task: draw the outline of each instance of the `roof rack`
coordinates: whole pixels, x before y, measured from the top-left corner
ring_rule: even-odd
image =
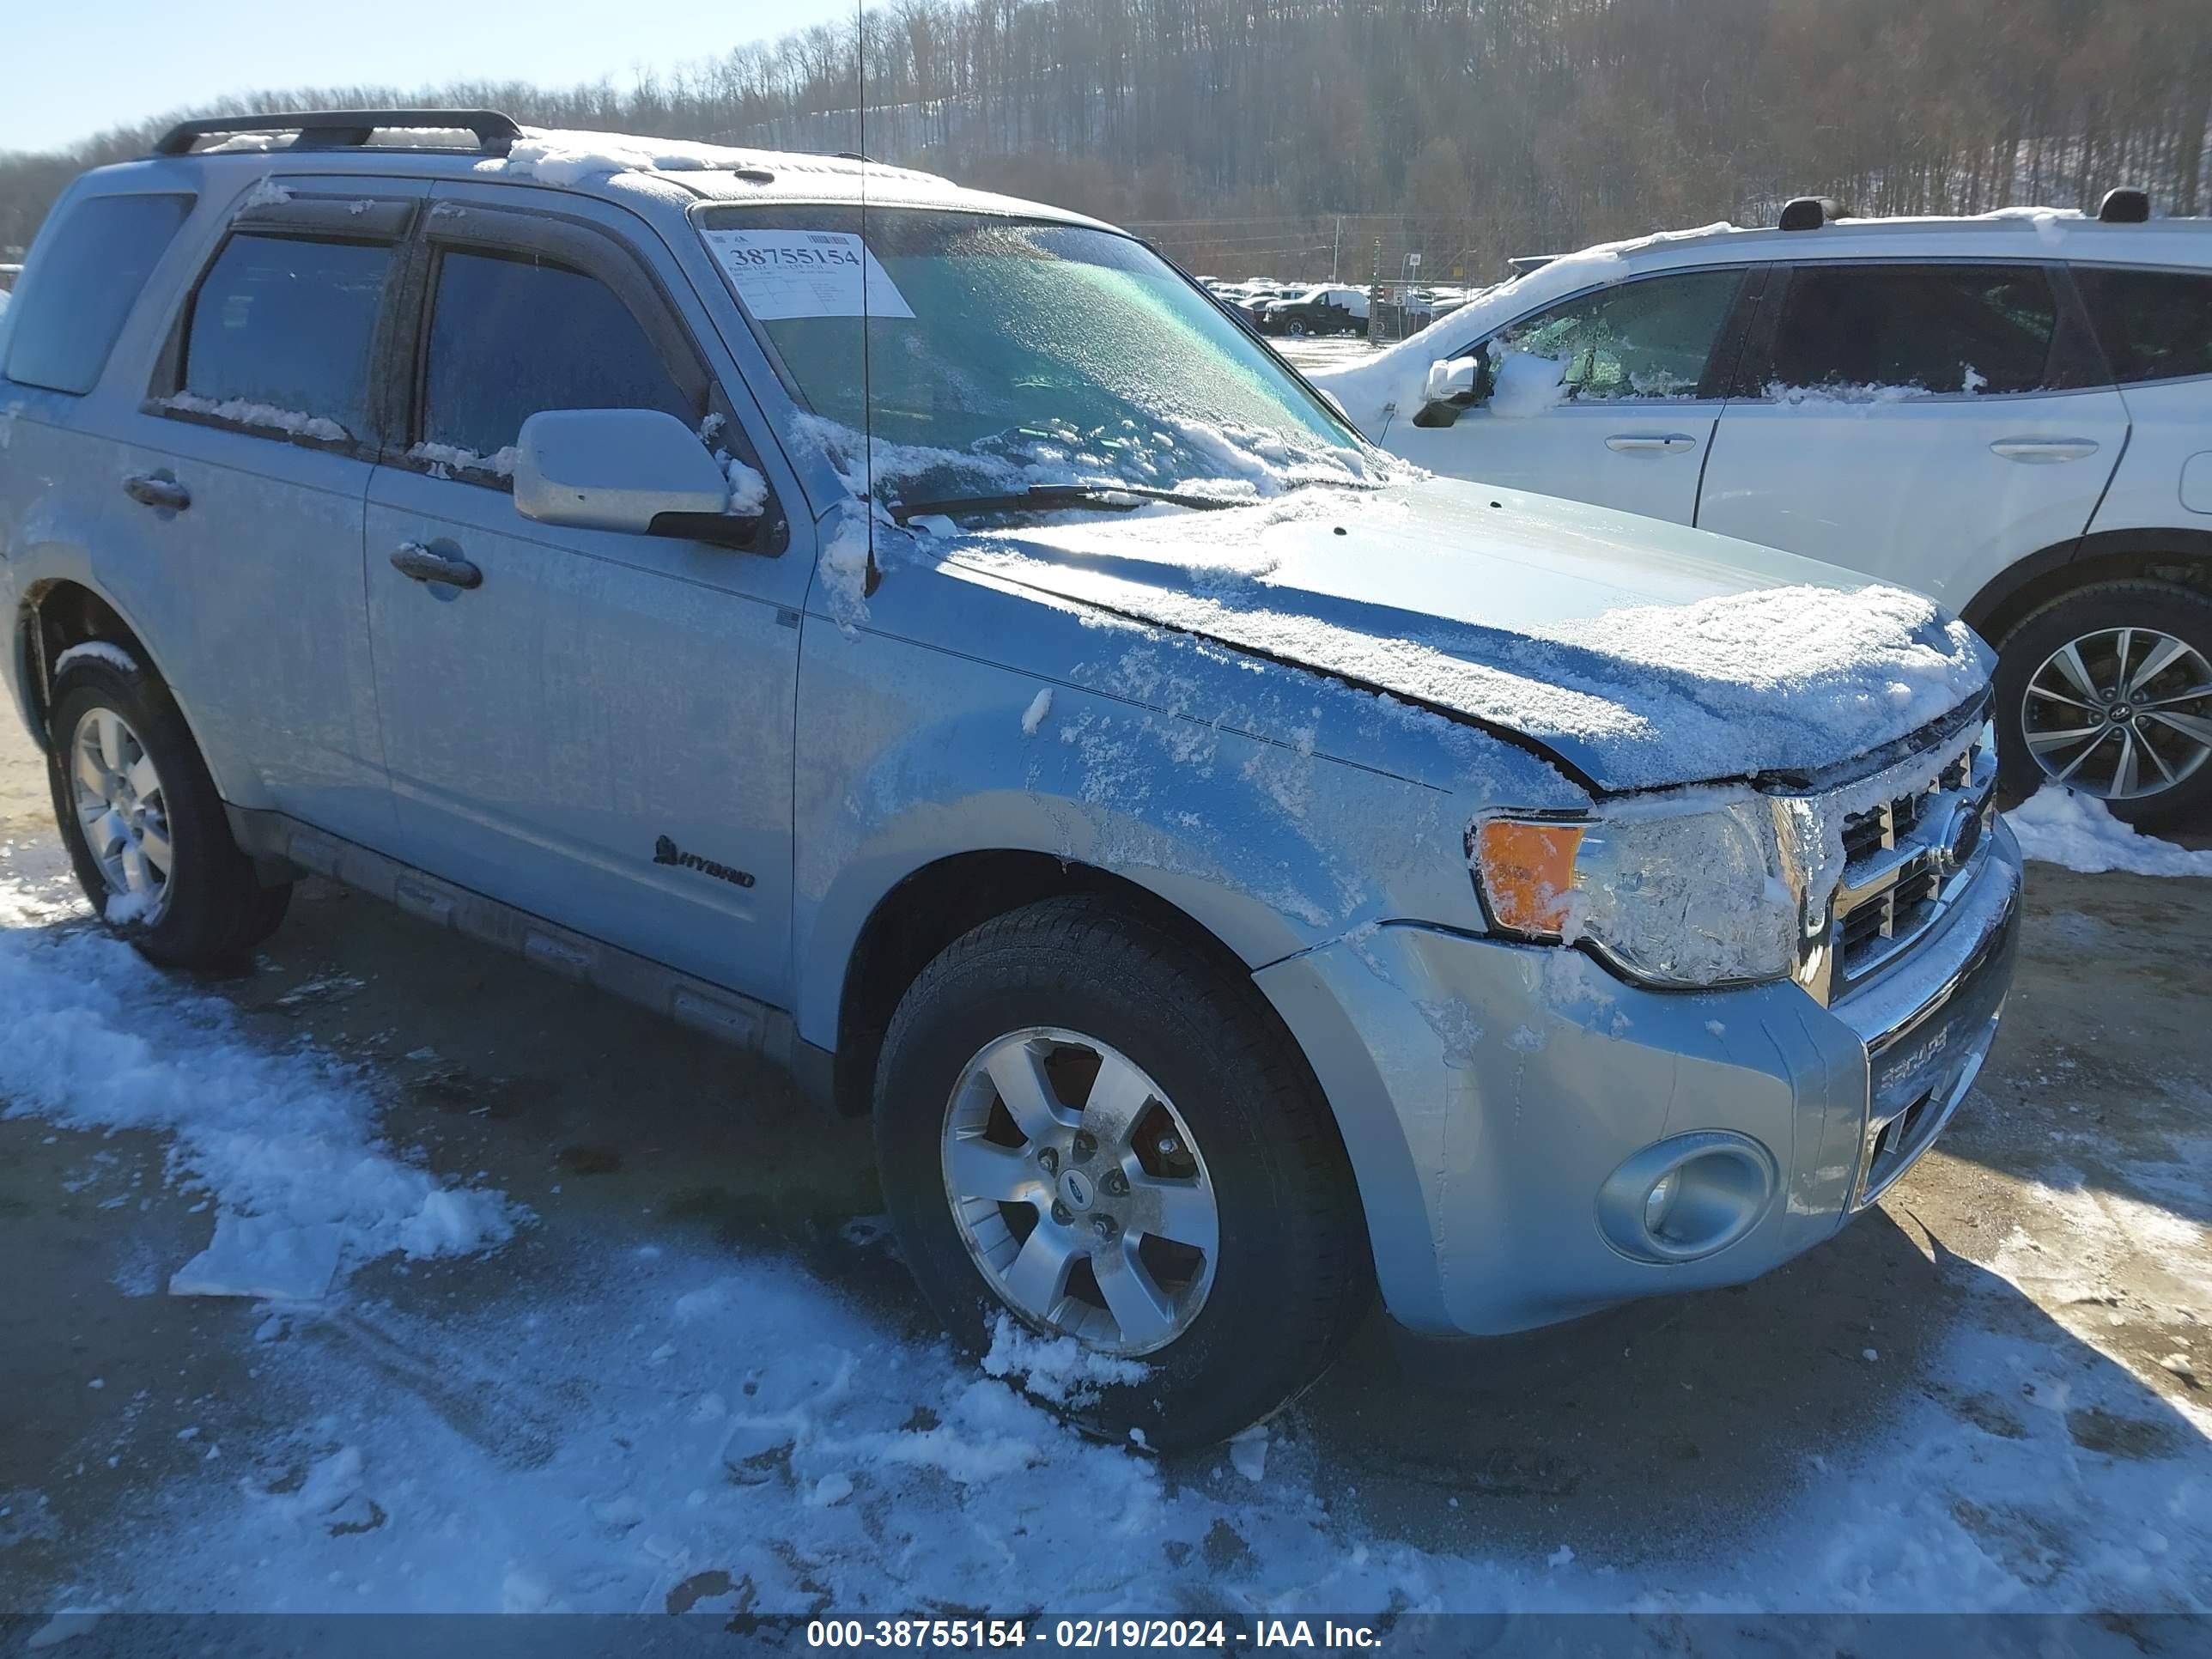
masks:
[[[243,133],[296,133],[289,149],[312,149],[370,147],[374,132],[380,129],[417,130],[467,130],[475,135],[483,151],[503,155],[521,135],[520,126],[508,115],[487,109],[406,109],[321,111],[204,118],[177,123],[157,140],[153,154],[162,157],[190,155],[199,139]]]

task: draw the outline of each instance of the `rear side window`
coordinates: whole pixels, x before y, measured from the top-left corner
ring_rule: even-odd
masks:
[[[678,388],[644,329],[621,300],[598,279],[560,265],[515,257],[448,250],[439,261],[424,374],[422,459],[459,465],[481,462],[502,473],[525,419],[539,411],[591,408],[663,410],[696,427],[704,415]]]
[[[187,194],[98,196],[76,201],[41,248],[9,307],[14,313],[5,373],[15,382],[75,394],[86,393],[96,384],[125,320],[155,264],[191,211],[194,198]]]
[[[2130,269],[2076,267],[2076,278],[2116,381],[2135,383],[2212,374],[2212,276]]]
[[[393,251],[387,245],[311,240],[256,234],[234,234],[209,270],[195,296],[185,336],[179,395],[169,403],[185,410],[336,441],[360,438],[368,431],[368,399],[373,343]]]
[[[2039,267],[1933,264],[1800,267],[1790,275],[1776,336],[1772,377],[1778,389],[1818,389],[1838,392],[1895,391],[1935,393],[2027,392],[2043,387],[2057,326],[2057,309],[2049,280]]]

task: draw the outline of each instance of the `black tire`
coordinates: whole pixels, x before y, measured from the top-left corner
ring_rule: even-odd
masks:
[[[1153,1079],[1182,1116],[1213,1183],[1220,1235],[1211,1289],[1186,1329],[1141,1360],[1145,1378],[1066,1403],[1063,1413],[1081,1429],[1121,1442],[1140,1430],[1145,1445],[1164,1451],[1210,1445],[1269,1415],[1319,1378],[1372,1297],[1364,1216],[1331,1113],[1307,1068],[1247,980],[1209,962],[1176,935],[1101,896],[1048,899],[984,923],[935,957],[904,995],[887,1034],[875,1086],[875,1130],[885,1200],[912,1274],[958,1341],[974,1353],[987,1351],[1000,1317],[1023,1323],[969,1256],[947,1199],[940,1144],[955,1086],[971,1061],[995,1040],[1037,1025],[1073,1029],[1111,1044]]]
[[[1309,331],[1304,321],[1299,319],[1292,319],[1285,325],[1285,331],[1292,337],[1304,337]]]
[[[2008,799],[2018,800],[2033,793],[2047,779],[2027,741],[2027,721],[2041,717],[2030,712],[2028,684],[2042,665],[2067,643],[2121,628],[2154,629],[2183,641],[2212,663],[2212,598],[2181,585],[2150,579],[2112,580],[2087,586],[2045,604],[2014,627],[2001,641],[1996,691],[2001,791]],[[2154,793],[2106,802],[2115,816],[2142,829],[2201,825],[2212,805],[2212,761]],[[2212,698],[2187,707],[2185,711],[2212,719]],[[2035,708],[2061,708],[2039,698]],[[2084,769],[2094,769],[2100,757],[2093,756]],[[2108,744],[2104,753],[2117,758],[2117,748]]]
[[[167,687],[149,670],[104,656],[80,656],[67,662],[54,679],[49,708],[49,777],[57,822],[80,885],[97,913],[146,957],[161,966],[218,969],[236,967],[280,925],[289,902],[290,884],[264,885],[252,860],[239,848],[202,756]],[[103,708],[122,717],[160,777],[172,854],[166,902],[152,919],[108,918],[114,890],[80,823],[73,774],[75,738],[88,714]]]

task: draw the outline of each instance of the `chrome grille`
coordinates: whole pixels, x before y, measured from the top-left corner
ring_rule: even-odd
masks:
[[[1831,997],[1882,969],[1933,927],[1972,874],[1990,813],[1996,762],[1984,738],[1947,764],[1924,785],[1848,816],[1842,832],[1846,867],[1832,907],[1830,933]]]

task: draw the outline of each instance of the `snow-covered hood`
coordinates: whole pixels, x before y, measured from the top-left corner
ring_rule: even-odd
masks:
[[[1020,586],[1269,655],[1537,742],[1601,790],[1620,790],[1832,769],[1908,735],[1984,690],[1991,658],[1972,633],[1925,598],[1784,553],[1607,509],[1438,479],[1368,491],[1313,487],[1269,504],[1218,512],[1149,511],[1124,518],[957,537],[943,556]]]

